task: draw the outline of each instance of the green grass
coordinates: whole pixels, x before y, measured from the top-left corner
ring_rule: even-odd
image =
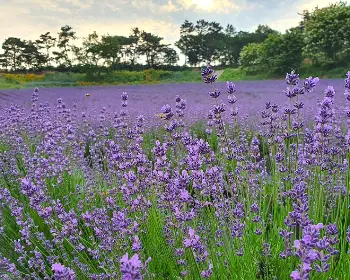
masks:
[[[60,72],[46,74],[43,81],[27,82],[22,84],[5,80],[4,78],[0,76],[0,88],[3,89],[18,88],[49,87],[72,87],[76,86],[109,85],[119,85],[142,84],[161,84],[176,83],[197,82],[201,82],[201,78],[198,71],[168,71],[149,69],[151,70],[139,71],[116,71],[108,73],[101,73],[100,75],[94,74],[95,75],[76,73],[58,73]]]
[[[347,67],[339,67],[333,68],[329,70],[324,70],[315,68],[308,66],[303,66],[301,67],[299,72],[300,76],[306,77],[311,76],[315,77],[317,76],[324,79],[328,78],[330,79],[345,78],[345,74],[350,70],[350,65]]]
[[[233,81],[252,80],[261,80],[272,79],[267,74],[253,75],[248,74],[247,72],[239,68],[233,69],[227,68],[229,69],[225,69],[221,76],[220,76],[218,80],[221,81]]]
[[[252,74],[246,73],[248,72],[241,68],[231,69],[229,68],[224,70],[223,74],[219,77],[218,81],[241,81],[260,80],[283,79],[285,78],[285,75],[276,75],[263,73],[261,74]],[[350,66],[348,67],[341,67],[333,68],[329,70],[321,69],[314,67],[306,66],[304,65],[299,69],[298,74],[302,77],[307,77],[311,76],[326,79],[334,79],[345,78],[345,74],[350,70]]]
[[[95,74],[69,73],[61,73],[59,72],[46,74],[43,81],[22,83],[8,81],[0,75],[0,89],[8,89],[31,88],[37,87],[41,88],[46,87],[64,87],[85,86],[102,85],[106,86],[111,85],[149,84],[161,84],[184,83],[189,83],[202,82],[200,72],[191,70],[183,71],[170,71],[149,69],[144,71],[116,71],[108,73]],[[273,75],[264,73],[253,75],[248,73],[244,69],[238,68],[227,68],[222,73],[218,80],[222,82],[229,81],[248,81],[257,80],[284,79],[284,75]],[[322,70],[308,66],[302,66],[299,72],[300,76],[304,77],[311,76],[317,76],[321,78],[344,78],[345,73],[350,69],[346,68],[334,68],[330,70]]]
[[[23,85],[22,85],[18,83],[11,83],[9,82],[0,75],[0,89],[18,89],[23,88]]]

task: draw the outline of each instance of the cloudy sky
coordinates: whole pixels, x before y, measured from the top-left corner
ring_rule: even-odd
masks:
[[[203,18],[209,20],[217,21],[224,25],[231,23],[239,30],[253,31],[259,24],[267,24],[273,28],[282,31],[297,24],[300,20],[298,13],[305,9],[313,9],[316,5],[320,7],[327,6],[333,0],[195,0],[0,0],[0,43],[9,36],[27,39],[36,39],[41,34],[48,31],[55,35],[62,25],[71,25],[79,37],[83,37],[95,30],[100,34],[108,34],[128,35],[132,27],[138,26],[143,30],[154,33],[165,38],[167,43],[172,43],[179,38],[179,26],[186,19],[193,21]]]

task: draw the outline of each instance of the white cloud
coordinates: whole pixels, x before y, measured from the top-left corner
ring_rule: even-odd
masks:
[[[131,32],[132,27],[138,27],[142,30],[153,33],[159,36],[164,38],[164,43],[172,43],[179,38],[179,26],[173,23],[159,20],[151,20],[142,20],[129,22],[117,21],[105,21],[103,20],[92,23],[76,24],[76,28],[77,34],[84,35],[85,36],[95,30],[99,34],[106,34],[108,31],[111,35],[116,34],[120,35],[128,36]]]
[[[334,1],[330,0],[298,0],[290,9],[284,5],[275,5],[271,7],[271,2],[254,0],[165,0],[58,0],[0,0],[1,4],[0,15],[0,45],[7,37],[14,36],[29,40],[38,38],[40,34],[49,31],[56,37],[61,26],[71,25],[79,37],[83,37],[95,30],[100,34],[107,34],[105,33],[124,35],[130,34],[131,28],[137,26],[141,29],[154,33],[164,38],[169,43],[174,43],[179,37],[179,26],[186,19],[193,21],[203,18],[220,22],[224,25],[231,23],[239,30],[253,30],[259,23],[266,24],[282,32],[291,27],[297,25],[301,18],[297,13],[305,9],[310,10],[316,6],[323,7]]]
[[[222,13],[227,14],[233,12],[231,11],[240,10],[246,8],[246,5],[239,5],[234,2],[236,1],[228,0],[177,0],[176,2],[184,9],[192,9],[196,11],[205,11],[217,13]]]
[[[63,0],[67,3],[69,3],[73,5],[82,9],[86,9],[91,7],[93,3],[93,0]]]
[[[49,10],[58,12],[63,13],[71,14],[73,12],[67,7],[65,7],[64,2],[63,4],[61,0],[58,1],[54,0],[13,0],[9,2],[8,3],[9,6],[20,7],[25,7],[30,10],[30,9],[39,8],[43,10],[44,12]],[[13,8],[13,12],[16,12],[15,8],[14,10]],[[68,1],[67,0],[66,4],[70,2]],[[64,0],[62,1],[65,2]],[[71,0],[74,1],[76,0]]]
[[[299,17],[292,17],[288,18],[285,18],[273,20],[267,23],[267,25],[276,30],[280,32],[284,32],[288,29],[292,27],[297,26],[301,20],[301,18]]]

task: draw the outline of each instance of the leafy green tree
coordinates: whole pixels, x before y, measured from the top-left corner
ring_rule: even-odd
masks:
[[[176,47],[180,49],[180,51],[184,54],[185,58],[184,66],[185,65],[186,65],[188,60],[188,56],[191,49],[193,49],[194,45],[193,39],[194,40],[192,33],[194,30],[194,24],[188,21],[189,20],[184,20],[186,21],[181,25],[180,30],[180,38],[175,44]]]
[[[255,73],[260,72],[264,70],[264,66],[263,61],[265,56],[263,52],[264,52],[264,44],[262,43],[251,43],[245,46],[244,46],[240,54],[239,63],[241,67],[251,73]]]
[[[348,55],[350,47],[350,7],[344,2],[340,2],[338,3],[332,4],[324,8],[317,8],[305,18],[305,27],[304,31],[305,39],[305,44],[304,51],[306,56],[311,58],[315,64],[326,65],[337,65],[348,62],[349,57]]]
[[[251,43],[244,47],[243,48],[240,57],[240,63],[243,68],[249,72],[254,73],[264,72],[272,74],[284,74],[292,70],[299,70],[302,61],[303,35],[300,27],[288,29],[285,34],[271,33],[263,43]]]
[[[94,32],[90,34],[85,38],[83,38],[82,48],[74,47],[73,49],[76,57],[80,64],[89,72],[96,73],[100,74],[100,68],[101,68],[99,64],[101,62],[102,58],[101,54],[102,50],[102,44],[100,36],[95,32],[97,31],[92,31]]]
[[[233,39],[232,45],[233,44],[234,45],[233,54],[234,57],[236,62],[238,61],[240,54],[240,53],[244,47],[251,43],[261,43],[271,34],[277,34],[277,32],[273,30],[269,27],[265,25],[259,25],[255,31],[253,32],[240,31],[236,33],[236,35]]]
[[[288,29],[285,34],[282,35],[283,41],[283,47],[278,49],[282,58],[280,66],[278,66],[278,61],[272,69],[276,69],[276,73],[285,74],[289,71],[294,70],[298,71],[302,63],[303,55],[302,56],[304,44],[302,28],[298,27]],[[264,44],[266,50],[268,47],[268,42],[269,37]],[[268,59],[269,52],[266,52],[267,58]],[[273,34],[268,37],[274,36]]]
[[[74,61],[80,66],[89,68],[91,65],[89,64],[87,55],[86,51],[83,47],[73,46],[72,46],[71,50],[74,56]]]
[[[22,52],[22,59],[27,69],[31,69],[36,70],[40,69],[47,63],[47,59],[46,56],[41,53],[40,52],[38,47],[36,43],[31,41],[26,41],[28,42],[24,42],[24,44]]]
[[[134,38],[130,37],[122,36],[117,36],[119,41],[120,49],[119,53],[120,55],[120,61],[126,64],[126,63],[130,63],[131,64],[135,62],[133,61],[132,63],[130,58],[134,58],[133,54],[132,56],[128,55],[133,53],[130,52],[130,47],[131,49],[133,42],[134,44]]]
[[[179,57],[177,53],[174,49],[167,47],[166,47],[162,49],[163,55],[163,63],[167,65],[172,65],[176,64],[179,59]]]
[[[12,71],[16,71],[20,69],[22,66],[23,60],[23,56],[22,56],[25,45],[25,42],[23,41],[19,38],[14,37],[10,37],[6,39],[2,45],[3,53],[4,51],[3,57],[6,61],[7,62],[2,64],[7,66],[5,67],[9,67]]]
[[[0,54],[0,65],[1,69],[6,70],[7,70],[8,66],[8,63],[9,61],[5,54]]]
[[[258,25],[258,26],[254,33],[252,33],[252,35],[253,41],[258,43],[263,42],[267,39],[270,34],[277,34],[279,33],[268,26],[266,25]]]
[[[236,36],[237,32],[235,27],[233,25],[229,24],[225,28],[224,32],[223,43],[223,47],[220,56],[220,61],[222,65],[227,65],[232,66],[238,63],[237,59],[239,55],[240,50],[237,45],[236,42]]]
[[[219,23],[215,22],[209,22],[205,20],[199,20],[194,24],[186,20],[182,25],[180,29],[180,38],[175,44],[187,58],[188,64],[195,65],[200,62],[210,63],[219,59],[224,45],[224,35],[222,31],[222,27]]]
[[[75,33],[76,34],[73,30],[71,26],[67,25],[62,27],[61,26],[61,30],[58,34],[58,40],[57,47],[61,50],[52,52],[54,53],[56,62],[66,67],[72,67],[72,58],[70,57],[73,50],[73,46],[70,42],[76,39]]]
[[[46,52],[45,57],[46,55],[46,60],[47,66],[50,66],[50,61],[51,63],[52,59],[50,56],[50,49],[54,47],[56,43],[56,38],[52,37],[50,34],[50,32],[46,32],[46,33],[40,35],[39,39],[35,41],[39,49],[45,49]]]
[[[102,37],[100,45],[100,55],[102,59],[104,59],[105,64],[110,67],[111,71],[116,70],[118,64],[120,60],[120,55],[121,49],[120,40],[119,36],[116,36],[106,35]]]
[[[199,65],[202,62],[196,50],[195,49],[191,49],[188,53],[188,63],[191,65],[195,66],[195,67]]]
[[[148,32],[142,31],[141,36],[141,42],[139,46],[139,52],[141,55],[145,55],[147,64],[149,67],[153,68],[160,64],[161,53],[162,51],[167,45],[161,44],[161,41],[163,38]]]
[[[130,42],[129,40],[130,43],[126,49],[124,50],[124,54],[128,59],[131,65],[134,65],[139,57],[139,46],[141,39],[141,32],[138,27],[134,27],[136,28],[133,28],[130,36],[129,35]]]

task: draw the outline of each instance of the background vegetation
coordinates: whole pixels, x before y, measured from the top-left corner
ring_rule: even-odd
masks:
[[[179,66],[179,55],[172,46],[163,42],[163,38],[135,27],[129,36],[111,35],[99,35],[94,31],[82,40],[78,47],[76,33],[70,25],[63,26],[55,38],[49,31],[33,41],[10,37],[3,42],[0,57],[0,68],[2,73],[40,73],[39,77],[1,75],[0,80],[0,88],[31,86],[35,84],[42,86],[145,83],[176,82],[199,82],[197,72],[202,64],[210,63],[217,68],[227,69],[221,77],[232,80],[280,78],[293,68],[302,75],[310,75],[333,78],[342,76],[350,66],[350,6],[342,1],[324,8],[316,8],[312,11],[302,11],[300,24],[281,33],[265,25],[259,25],[254,32],[238,31],[231,23],[224,27],[216,22],[201,20],[195,22],[185,21],[180,28],[180,36],[175,45],[184,56],[183,66]]]

